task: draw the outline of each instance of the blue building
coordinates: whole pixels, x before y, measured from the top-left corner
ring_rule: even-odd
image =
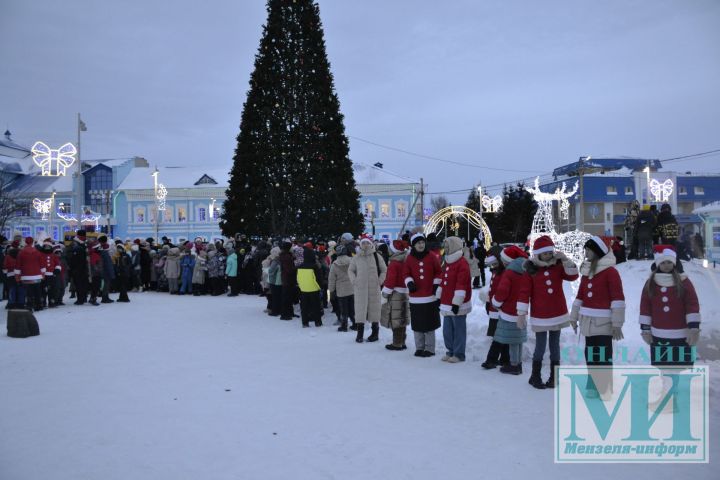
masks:
[[[577,228],[593,234],[602,235],[624,236],[624,223],[632,201],[636,200],[642,205],[655,205],[659,208],[662,203],[669,203],[679,223],[682,233],[693,234],[702,230],[702,219],[694,212],[697,208],[720,199],[720,174],[695,174],[689,171],[683,172],[666,171],[658,160],[620,158],[616,159],[587,159],[583,157],[577,162],[555,169],[552,177],[541,184],[541,190],[549,192],[553,191],[565,181],[568,189],[572,188],[576,181],[582,185],[577,194],[569,198],[570,205],[568,219],[560,219],[556,208],[555,220],[558,231],[565,231]],[[667,198],[656,197],[648,187],[649,182],[665,185]]]

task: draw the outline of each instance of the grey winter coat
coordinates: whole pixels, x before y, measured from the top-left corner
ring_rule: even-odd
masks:
[[[381,305],[381,288],[385,278],[387,268],[381,255],[377,254],[373,245],[368,249],[361,248],[356,256],[352,258],[348,270],[348,274],[354,290],[354,302],[356,322],[361,323],[370,322],[374,323],[380,321]]]
[[[192,281],[193,284],[203,285],[205,280],[205,273],[207,270],[207,260],[205,256],[198,256],[195,261],[193,272]]]
[[[328,290],[330,293],[335,292],[338,297],[346,297],[354,294],[354,290],[348,274],[348,270],[351,262],[351,257],[344,255],[340,255],[331,265],[328,280]]]
[[[167,279],[180,278],[180,250],[176,247],[172,247],[168,252],[165,263],[164,268],[164,273]]]

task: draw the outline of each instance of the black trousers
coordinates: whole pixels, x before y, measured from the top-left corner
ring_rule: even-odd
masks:
[[[270,313],[274,315],[280,315],[282,308],[282,285],[270,285]]]
[[[353,325],[355,323],[354,300],[354,295],[348,295],[350,296],[338,297],[337,298],[338,305],[340,313],[340,321],[346,323],[349,319]]]
[[[690,367],[694,365],[694,360],[691,347],[687,343],[686,338],[672,339],[661,338],[653,336],[653,340],[650,349],[651,365],[660,367],[686,366]]]
[[[294,314],[293,309],[294,300],[296,291],[295,286],[282,286],[281,297],[281,318],[287,320],[292,319]]]
[[[301,292],[300,296],[301,312],[301,317],[303,325],[309,325],[310,322],[315,322],[316,325],[321,325],[321,305],[320,292]]]
[[[612,336],[604,335],[593,336],[585,337],[585,357],[587,366],[613,366],[612,359],[613,355]],[[596,390],[602,393],[612,389],[612,369],[603,369],[589,372],[587,383],[587,390]]]
[[[84,304],[87,300],[89,285],[89,281],[86,273],[81,273],[73,275],[73,281],[76,293],[77,301],[78,304]]]

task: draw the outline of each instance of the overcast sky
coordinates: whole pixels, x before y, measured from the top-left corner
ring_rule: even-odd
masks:
[[[720,148],[720,0],[522,1],[323,0],[319,2],[328,52],[351,143],[351,159],[367,163],[383,162],[386,169],[412,177],[424,177],[432,192],[469,188],[478,183],[494,184],[545,172],[587,154],[666,158]],[[266,16],[265,1],[237,0],[117,0],[0,0],[0,128],[10,127],[16,141],[29,145],[40,139],[53,144],[75,140],[75,114],[80,111],[89,129],[83,136],[84,159],[144,156],[154,165],[201,165],[230,166],[250,73]],[[514,171],[464,167],[411,156],[370,145],[352,137],[449,160]],[[683,170],[720,172],[720,155],[673,165]],[[449,197],[459,203],[466,194]]]

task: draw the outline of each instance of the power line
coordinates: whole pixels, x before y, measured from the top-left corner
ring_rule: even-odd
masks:
[[[661,160],[660,161],[666,163],[694,158],[704,156],[713,156],[720,153],[720,149],[717,149],[704,152],[677,157]]]
[[[421,158],[453,164],[466,167],[483,169],[499,171],[519,173],[535,173],[540,171],[532,170],[528,170],[508,169],[465,163],[441,158],[422,154],[390,146],[377,143],[369,140],[354,136],[348,134],[348,137],[371,145],[386,149]]]

